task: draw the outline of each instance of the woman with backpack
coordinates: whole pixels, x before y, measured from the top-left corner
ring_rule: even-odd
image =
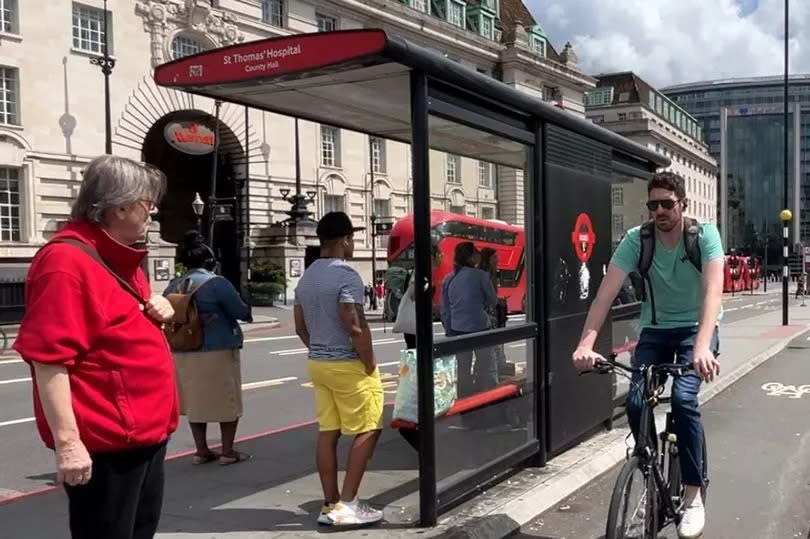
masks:
[[[195,231],[186,234],[179,248],[178,261],[189,269],[186,273],[171,282],[164,293],[176,308],[175,323],[167,332],[175,360],[182,414],[187,416],[196,447],[192,463],[198,465],[218,460],[221,465],[229,465],[251,459],[250,455],[233,450],[233,446],[239,419],[243,412],[242,399],[240,350],[243,344],[243,336],[238,321],[252,321],[251,310],[228,280],[215,274],[217,262],[213,251],[203,243],[201,235]],[[218,455],[208,447],[206,433],[208,422],[220,422],[222,452]]]

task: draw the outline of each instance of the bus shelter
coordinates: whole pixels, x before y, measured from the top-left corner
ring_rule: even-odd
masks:
[[[278,37],[208,51],[158,66],[154,80],[162,86],[409,144],[413,183],[414,277],[416,281],[418,419],[394,425],[418,451],[419,514],[422,525],[435,525],[438,514],[523,461],[541,465],[608,421],[613,411],[610,377],[577,377],[570,360],[589,305],[595,295],[611,252],[612,226],[610,204],[610,179],[618,177],[647,178],[653,170],[669,164],[667,159],[639,145],[430,50],[377,28]],[[433,282],[431,205],[431,164],[438,152],[470,157],[495,166],[505,176],[522,177],[521,191],[514,196],[525,232],[526,316],[504,327],[460,336],[434,338],[433,289],[443,283]],[[522,356],[521,366],[499,375],[497,385],[457,395],[449,409],[436,410],[434,396],[443,380],[439,366],[499,348]],[[612,348],[610,321],[597,346],[605,354]]]

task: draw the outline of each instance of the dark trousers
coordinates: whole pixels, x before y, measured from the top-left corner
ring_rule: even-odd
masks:
[[[495,387],[499,383],[498,368],[493,347],[482,347],[477,349],[460,352],[456,353],[457,369],[457,394],[459,398],[466,397]],[[451,330],[445,332],[449,337],[467,335],[468,333]],[[473,352],[475,356],[475,362],[473,365]]]
[[[91,481],[85,486],[65,487],[69,501],[69,514],[71,535],[72,539],[152,539],[156,533],[161,513],[164,483],[164,461],[166,453],[166,443],[155,446],[117,452],[91,455],[93,462]]]
[[[414,334],[405,333],[404,336],[405,341],[407,349],[415,349],[416,347],[416,335]]]
[[[671,398],[671,406],[676,426],[677,442],[680,459],[682,480],[685,485],[704,486],[707,478],[706,445],[705,436],[697,397],[701,384],[701,379],[693,370],[676,377],[673,383]],[[697,327],[670,329],[644,329],[635,350],[635,366],[675,363],[692,364]],[[639,429],[644,383],[639,374],[635,374],[627,400],[626,409],[632,432],[637,437]],[[711,349],[717,356],[719,344],[716,328],[711,341]]]

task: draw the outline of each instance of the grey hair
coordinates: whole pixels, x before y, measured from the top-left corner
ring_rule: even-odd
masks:
[[[133,204],[141,200],[159,203],[166,192],[166,175],[155,167],[126,158],[108,155],[102,155],[92,160],[83,171],[83,179],[78,196],[72,207],[71,215],[72,219],[82,219],[97,223],[102,223],[106,211],[111,208]]]

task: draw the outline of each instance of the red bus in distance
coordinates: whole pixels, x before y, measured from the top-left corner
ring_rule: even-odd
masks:
[[[479,250],[488,247],[496,250],[498,254],[498,296],[505,299],[509,313],[519,313],[524,311],[526,288],[525,234],[522,227],[513,226],[499,221],[481,219],[439,210],[431,210],[431,241],[438,246],[442,256],[439,267],[434,268],[432,278],[435,288],[433,301],[434,307],[439,308],[441,297],[441,284],[452,271],[455,246],[464,241],[472,241]],[[389,236],[387,257],[389,267],[401,267],[411,271],[415,261],[413,216],[409,214],[394,224]]]

